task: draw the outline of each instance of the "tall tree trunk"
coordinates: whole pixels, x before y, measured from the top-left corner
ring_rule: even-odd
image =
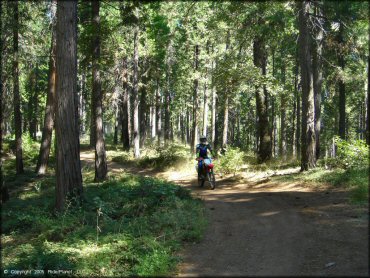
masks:
[[[256,88],[256,104],[258,120],[258,134],[259,140],[258,157],[258,162],[262,163],[266,161],[271,158],[271,136],[269,131],[268,110],[268,93],[265,85],[261,88]],[[260,69],[260,73],[264,76],[266,75],[266,59],[267,61],[265,46],[264,41],[260,38],[255,38],[253,48],[254,61],[254,65]]]
[[[167,145],[169,143],[171,130],[170,129],[170,93],[168,89],[166,89],[165,94],[165,107],[164,112],[165,116],[164,123],[164,143]]]
[[[190,128],[190,115],[189,106],[186,106],[186,143],[189,144],[191,143]]]
[[[101,88],[100,67],[100,17],[99,13],[100,7],[100,1],[91,1],[92,9],[92,19],[94,32],[94,36],[92,41],[93,55],[92,66],[93,86],[92,91],[93,99],[92,108],[94,111],[94,115],[96,118],[94,119],[95,145],[95,181],[101,181],[106,179],[107,173],[107,167],[105,145],[103,129],[103,121],[102,92]]]
[[[199,81],[197,77],[196,76],[194,80],[193,97],[193,112],[192,127],[191,152],[195,154],[197,141],[198,121],[198,85]],[[200,51],[199,46],[200,45],[195,45],[194,50],[194,69],[196,73],[198,70],[198,66],[199,62],[198,60]]]
[[[283,160],[286,160],[287,151],[286,132],[286,104],[287,102],[285,88],[280,97],[280,140],[279,149],[280,155]],[[284,88],[285,86],[285,78],[286,80],[285,73],[285,64],[282,64],[282,69],[281,67],[282,75],[282,81]]]
[[[147,133],[147,119],[148,111],[147,98],[148,80],[151,80],[148,76],[149,72],[149,65],[148,58],[144,57],[142,59],[142,70],[141,79],[142,85],[140,89],[140,95],[139,116],[139,121],[140,143],[140,148],[144,147],[145,142]]]
[[[165,107],[164,108],[164,142],[166,146],[169,142],[171,134],[171,125],[170,120],[171,122],[170,107],[170,96],[169,83],[170,85],[169,78],[169,71],[168,67],[169,67],[167,64],[167,75],[166,77],[167,81],[166,90],[165,88],[164,103]]]
[[[77,78],[77,1],[58,1],[56,33],[57,34],[56,61],[57,82],[56,83],[56,109],[55,120],[56,142],[56,208],[59,212],[64,209],[67,198],[81,202],[83,193],[81,169],[78,118]]]
[[[212,105],[211,110],[212,108],[211,117],[211,139],[212,147],[215,148],[215,138],[216,132],[215,134],[216,124],[216,92],[214,75],[212,75],[211,78],[211,85],[212,101]],[[216,64],[213,58],[212,60],[211,67],[213,71],[216,65]],[[211,46],[212,52],[213,53],[214,53],[214,49],[213,45]]]
[[[185,119],[184,119],[186,115],[183,111],[180,116],[180,129],[181,139],[182,143],[185,143],[186,142],[185,137],[186,134]]]
[[[367,101],[366,106],[367,104],[366,123],[366,136],[367,144],[370,145],[370,122],[369,118],[370,110],[370,54],[368,54],[368,73],[367,92]],[[369,46],[369,52],[367,53],[370,53],[370,43]],[[369,27],[369,35],[370,33],[370,25]],[[370,10],[370,6],[369,4],[369,8]]]
[[[297,115],[296,134],[296,142],[297,158],[300,159],[301,155],[301,101],[300,92],[298,89],[296,97],[297,107]]]
[[[159,147],[161,145],[162,129],[162,108],[161,93],[160,88],[159,79],[157,79],[156,98],[156,111],[157,115],[156,116],[157,120],[156,121],[156,127],[158,143]]]
[[[278,138],[277,133],[277,117],[275,117],[275,97],[273,96],[272,95],[270,101],[271,105],[271,109],[269,125],[269,134],[271,138],[271,149],[272,157],[275,157],[277,153],[277,143]]]
[[[338,133],[341,139],[345,139],[346,137],[346,111],[345,113],[346,105],[346,96],[345,85],[344,81],[343,76],[340,76],[339,81],[339,131]],[[344,58],[344,54],[342,49],[343,45],[343,28],[344,28],[342,23],[341,22],[339,28],[338,41],[340,49],[339,51],[338,62],[340,67],[343,75],[345,64]]]
[[[45,110],[44,125],[42,133],[42,137],[39,154],[38,160],[35,172],[39,175],[44,175],[46,172],[51,146],[52,140],[52,134],[54,126],[55,111],[55,107],[56,65],[55,61],[56,57],[56,18],[57,0],[53,0],[51,8],[52,24],[52,34],[50,54],[49,63],[48,86],[47,98]]]
[[[305,1],[298,3],[300,4],[299,19],[299,52],[302,81],[302,135],[301,142],[302,140],[301,167],[301,171],[305,171],[316,166],[316,152],[314,116],[315,116],[314,96],[311,57],[311,46],[308,27],[309,23],[309,15],[310,1]]]
[[[122,116],[122,121],[121,134],[123,146],[123,149],[127,151],[130,149],[130,132],[131,128],[130,109],[130,101],[128,84],[127,63],[127,57],[122,58],[122,84],[123,90],[121,106]]]
[[[271,139],[272,158],[273,156],[274,158],[277,154],[277,147],[278,141],[277,143],[278,138],[277,133],[277,117],[275,117],[276,112],[275,111],[275,96],[272,95],[270,101],[271,105],[271,109],[269,125],[269,132]],[[276,72],[275,59],[275,50],[273,47],[272,52],[272,76],[275,77],[276,75],[275,70]]]
[[[134,100],[133,123],[133,133],[134,153],[134,157],[139,159],[140,155],[140,144],[139,123],[139,103],[138,86],[139,88],[138,79],[138,71],[139,71],[138,67],[139,55],[138,51],[139,41],[139,23],[137,22],[135,23],[134,32],[134,54],[133,77],[133,92]],[[138,15],[136,11],[136,19],[138,22]]]
[[[151,138],[154,140],[156,136],[156,121],[157,123],[156,114],[157,114],[156,111],[156,106],[154,101],[153,101],[151,113],[152,117],[151,115],[152,122],[151,129],[152,127],[151,134]]]
[[[95,129],[96,131],[95,124],[95,118],[96,120],[95,109],[91,106],[90,105],[91,110],[90,117],[90,147],[95,147],[96,143],[96,134]],[[90,102],[91,104],[94,103],[93,94],[91,94],[91,98]]]
[[[122,66],[122,61],[118,59],[114,72],[114,93],[116,96],[116,101],[113,103],[114,107],[115,114],[114,125],[114,132],[113,143],[114,145],[118,145],[119,137],[119,132],[122,125],[122,111],[123,91],[121,82]]]
[[[3,34],[2,30],[3,26],[3,10],[2,1],[0,1],[0,30],[1,28],[0,37],[0,180],[1,194],[2,198],[1,199],[3,198],[3,175],[2,164],[3,152],[2,154],[3,148],[3,96],[4,98],[3,91]]]
[[[297,102],[298,88],[298,65],[295,65],[294,74],[294,98],[293,103],[292,122],[292,154],[293,158],[297,158],[297,131],[298,131],[296,122],[298,118],[297,116],[298,100]]]
[[[207,136],[208,117],[208,90],[207,83],[205,83],[204,86],[204,99],[203,116],[203,130],[202,134],[205,136]]]
[[[79,112],[79,126],[80,134],[85,134],[85,125],[86,105],[85,101],[86,89],[86,76],[84,72],[81,75],[80,83],[79,102],[79,108],[78,106]]]
[[[212,136],[211,134],[212,147],[215,148],[215,144],[216,126],[216,92],[215,88],[212,88],[212,115],[211,124]]]
[[[30,137],[34,140],[36,140],[37,126],[38,103],[38,93],[39,87],[38,89],[39,75],[39,67],[38,63],[36,63],[33,75],[34,75],[33,82],[33,86],[32,91],[33,89],[32,95],[29,99],[29,104],[30,109],[29,114],[29,129]]]
[[[323,32],[321,28],[318,28],[315,35],[316,43],[314,43],[312,59],[313,75],[314,100],[315,108],[315,127],[316,149],[316,159],[319,159],[320,155],[320,149],[321,115],[321,102],[322,80],[322,57],[321,59],[322,53],[322,48]],[[321,19],[322,13],[320,7],[316,7],[315,12],[318,17],[318,20],[323,24],[322,17]]]
[[[9,195],[7,186],[4,184],[3,177],[3,161],[2,163],[3,155],[3,103],[3,99],[5,95],[3,89],[4,91],[3,76],[3,57],[4,59],[3,52],[4,47],[3,38],[3,32],[0,32],[0,177],[1,199],[1,203],[5,203],[9,199]],[[0,1],[0,30],[3,26],[3,8],[2,1]]]
[[[119,126],[120,114],[118,105],[114,107],[115,111],[114,129],[114,133],[113,144],[116,145],[118,144],[118,130]]]
[[[171,38],[167,46],[166,69],[166,79],[165,100],[165,108],[164,135],[164,140],[167,145],[169,141],[171,136],[171,112],[170,108],[171,102],[170,92],[171,88],[171,83],[172,67],[171,69],[173,50],[173,41]]]
[[[227,92],[225,95],[224,109],[223,126],[222,143],[222,147],[225,148],[228,142],[228,135],[229,109],[229,97]]]
[[[19,66],[18,39],[19,21],[18,16],[19,18],[18,7],[18,1],[13,1],[13,14],[14,18],[13,31],[13,92],[14,100],[13,98],[14,106],[14,117],[15,127],[16,149],[16,173],[20,174],[24,172],[23,166],[22,135],[22,117],[20,107],[20,101],[21,103],[19,88]]]

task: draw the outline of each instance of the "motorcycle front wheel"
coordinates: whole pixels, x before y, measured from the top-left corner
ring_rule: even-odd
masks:
[[[204,185],[205,180],[201,178],[198,178],[198,185],[199,187],[203,187]]]
[[[215,188],[216,183],[215,179],[215,176],[213,172],[214,171],[207,173],[207,177],[210,184],[212,190],[216,189]]]

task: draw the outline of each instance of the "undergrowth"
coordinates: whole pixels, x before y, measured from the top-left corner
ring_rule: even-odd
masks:
[[[202,236],[206,224],[203,205],[200,200],[193,199],[187,189],[158,179],[142,178],[126,174],[114,177],[103,183],[93,183],[88,171],[84,176],[84,203],[80,208],[69,205],[64,213],[54,213],[55,177],[46,177],[41,179],[29,190],[23,191],[2,206],[2,269],[57,269],[72,270],[75,276],[140,276],[169,275],[174,269],[178,260],[175,253],[184,241],[198,241]]]
[[[350,201],[353,203],[360,204],[368,202],[369,192],[368,183],[369,185],[369,168],[352,168],[346,169],[336,168],[332,170],[328,170],[320,167],[309,171],[297,174],[293,174],[277,177],[275,179],[284,181],[289,180],[289,181],[296,180],[302,180],[310,182],[326,183],[334,187],[342,187],[350,189]]]
[[[178,144],[172,143],[167,146],[148,145],[145,149],[141,151],[141,157],[137,159],[133,159],[133,155],[131,152],[119,151],[116,150],[108,151],[108,156],[111,156],[112,161],[117,162],[123,164],[129,164],[133,165],[137,167],[146,168],[151,168],[157,170],[166,170],[170,168],[177,168],[188,164],[192,159],[188,147]]]

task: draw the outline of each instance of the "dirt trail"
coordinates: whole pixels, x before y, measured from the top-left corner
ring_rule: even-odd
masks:
[[[203,240],[197,244],[188,244],[181,254],[183,261],[179,266],[177,275],[182,276],[289,276],[296,276],[300,275],[313,276],[339,275],[344,276],[369,276],[368,223],[368,207],[351,206],[347,203],[348,192],[314,187],[308,184],[286,183],[277,183],[268,179],[247,180],[219,179],[215,190],[197,187],[194,173],[180,173],[176,171],[161,173],[143,170],[140,174],[152,175],[170,180],[192,189],[194,194],[203,199],[209,214],[209,225]],[[121,171],[122,166],[111,162],[109,166],[112,172]],[[83,154],[80,159],[87,161],[91,158]],[[126,170],[138,173],[137,169],[130,168]]]

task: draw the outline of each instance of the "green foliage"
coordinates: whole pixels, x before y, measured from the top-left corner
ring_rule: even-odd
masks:
[[[244,156],[244,152],[243,152],[238,148],[228,148],[225,154],[219,157],[218,163],[215,164],[216,168],[214,169],[218,172],[221,172],[225,174],[233,173],[235,176],[235,174],[240,168],[243,164]]]
[[[338,137],[335,137],[335,141],[337,148],[336,158],[330,158],[326,159],[326,164],[330,167],[339,167],[344,169],[353,168],[358,168],[367,167],[369,162],[369,147],[364,140],[353,140],[349,141],[343,140]]]
[[[27,132],[22,134],[22,143],[23,157],[24,161],[28,164],[34,164],[37,160],[39,152],[40,144],[39,142],[33,140],[29,133]],[[16,144],[14,136],[10,137],[5,138],[4,151],[4,153],[14,154],[15,155]]]
[[[23,133],[22,135],[22,139],[23,157],[24,159],[34,163],[37,161],[38,156],[40,147],[40,143],[36,141],[35,142],[29,134],[30,133]]]
[[[177,167],[180,165],[188,164],[189,160],[189,151],[187,147],[176,143],[172,143],[167,146],[148,145],[146,149],[142,149],[143,156],[138,159],[134,159],[132,154],[128,152],[117,152],[112,153],[112,161],[125,164],[130,163],[136,166],[144,168],[152,168],[158,170],[164,170],[173,167]]]
[[[340,187],[349,189],[350,193],[350,201],[354,203],[365,203],[368,201],[369,191],[368,185],[369,179],[369,170],[367,166],[363,168],[347,168],[349,169],[336,168],[333,170],[327,170],[323,168],[317,168],[308,172],[301,173],[288,175],[274,178],[277,180],[288,181],[305,181],[310,182],[325,183],[330,185],[334,187]]]
[[[157,147],[154,156],[145,156],[138,161],[138,165],[142,167],[152,167],[156,169],[160,169],[163,170],[172,166],[176,166],[183,161],[189,155],[186,153],[186,149],[176,144],[172,144],[167,147]]]
[[[93,183],[86,184],[84,194],[85,201],[81,207],[75,207],[69,203],[65,212],[58,214],[53,213],[55,179],[40,179],[37,188],[19,194],[3,205],[2,214],[3,221],[2,248],[3,269],[19,268],[36,269],[71,269],[83,276],[111,275],[120,276],[138,276],[168,275],[173,271],[178,259],[174,255],[184,241],[196,241],[200,239],[206,226],[203,204],[199,200],[193,199],[187,189],[156,179],[123,175],[99,184]]]

